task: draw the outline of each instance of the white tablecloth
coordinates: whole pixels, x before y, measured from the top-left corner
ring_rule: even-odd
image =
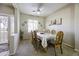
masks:
[[[37,37],[41,39],[42,43],[41,43],[44,49],[45,48],[47,47],[47,41],[50,40],[55,40],[56,38],[56,34],[45,33],[41,34],[40,32],[37,32]]]

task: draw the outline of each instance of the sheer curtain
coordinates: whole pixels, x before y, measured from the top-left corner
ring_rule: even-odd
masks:
[[[38,21],[36,20],[28,20],[28,32],[30,32],[38,29]]]

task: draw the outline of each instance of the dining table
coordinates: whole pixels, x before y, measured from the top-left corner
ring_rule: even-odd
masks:
[[[42,41],[41,44],[43,47],[44,48],[46,48],[48,46],[47,41],[50,40],[53,42],[56,40],[56,34],[47,33],[43,32],[37,32],[37,37]]]

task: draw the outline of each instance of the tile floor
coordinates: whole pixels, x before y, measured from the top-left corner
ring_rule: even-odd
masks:
[[[47,51],[48,52],[44,52],[44,51],[45,50],[41,49],[38,51],[36,51],[30,41],[31,40],[22,40],[20,43],[16,53],[14,56],[55,56],[53,47],[49,47]],[[79,56],[79,53],[75,51],[73,51],[75,50],[63,44],[63,54],[60,53],[60,49],[56,49],[57,55],[58,56]]]

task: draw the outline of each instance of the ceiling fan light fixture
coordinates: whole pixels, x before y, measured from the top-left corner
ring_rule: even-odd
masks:
[[[37,14],[40,14],[40,11],[37,11]]]

